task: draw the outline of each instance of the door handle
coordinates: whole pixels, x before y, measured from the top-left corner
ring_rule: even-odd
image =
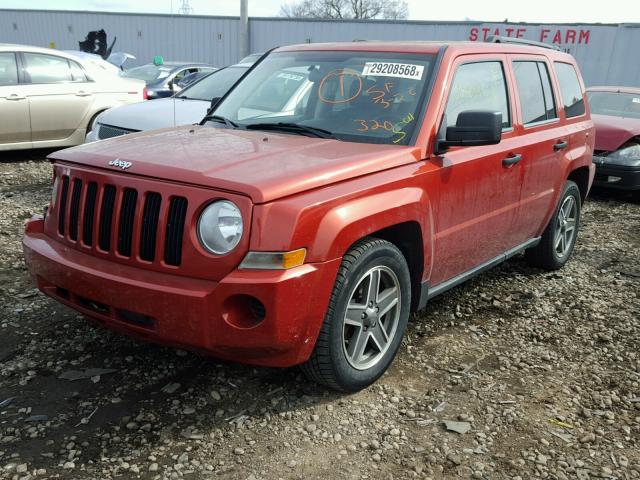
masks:
[[[554,152],[555,151],[559,151],[564,149],[568,146],[568,142],[563,140],[561,141],[559,141],[553,145]]]
[[[503,167],[504,166],[511,166],[516,164],[522,160],[522,155],[520,154],[512,154],[502,160]]]
[[[6,97],[7,100],[16,101],[25,99],[27,97],[16,95],[18,94],[12,94]]]
[[[92,94],[91,92],[80,91],[76,93],[76,96],[84,97],[89,96],[93,95]]]

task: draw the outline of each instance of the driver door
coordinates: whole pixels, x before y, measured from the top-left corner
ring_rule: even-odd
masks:
[[[502,141],[497,145],[462,147],[453,147],[445,153],[432,159],[439,167],[439,199],[434,210],[436,238],[434,248],[434,267],[430,284],[436,285],[473,269],[500,255],[514,246],[513,223],[519,207],[521,185],[523,172],[519,163],[512,164],[510,160],[522,154],[513,126],[513,100],[508,92],[513,91],[504,55],[474,55],[461,57],[453,64],[454,74],[439,130],[443,134],[447,126],[454,125],[460,112],[470,110],[483,110],[498,111],[502,113],[503,124]]]

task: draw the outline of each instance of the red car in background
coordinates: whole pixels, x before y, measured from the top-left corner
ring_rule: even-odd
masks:
[[[640,88],[622,87],[593,87],[587,90],[593,120],[596,126],[596,142],[593,160],[596,165],[596,174],[593,186],[640,191]]]

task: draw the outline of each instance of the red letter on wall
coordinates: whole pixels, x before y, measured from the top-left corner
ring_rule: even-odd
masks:
[[[548,35],[548,34],[550,31],[549,29],[545,29],[543,28],[540,33],[540,41],[543,42],[544,42]]]
[[[583,43],[587,44],[589,43],[590,31],[591,30],[580,30],[579,38],[578,39],[578,43]]]
[[[478,28],[475,27],[470,30],[469,40],[472,41],[477,41],[478,37]]]
[[[576,38],[576,34],[577,34],[576,30],[572,29],[568,29],[566,32],[565,37],[565,43],[568,44],[570,43],[575,44]]]

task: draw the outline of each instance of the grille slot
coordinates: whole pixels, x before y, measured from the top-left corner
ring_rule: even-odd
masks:
[[[74,179],[71,199],[70,210],[69,235],[70,239],[76,241],[78,234],[78,224],[79,216],[80,204],[82,189],[82,180],[78,179]]]
[[[155,253],[159,215],[161,203],[161,194],[154,192],[149,192],[146,197],[143,213],[140,241],[140,258],[147,261],[153,261],[155,258]]]
[[[62,187],[58,207],[58,232],[62,235],[64,235],[65,229],[66,212],[67,202],[69,183],[69,176],[62,176]]]
[[[132,246],[133,226],[135,217],[137,197],[137,191],[127,187],[124,191],[120,213],[120,217],[118,235],[118,251],[121,255],[129,257],[131,256]]]
[[[183,197],[174,197],[171,199],[166,230],[164,261],[169,265],[177,266],[181,264],[182,239],[187,208],[187,199]]]
[[[97,194],[97,182],[91,182],[88,184],[85,202],[83,230],[83,241],[85,245],[91,246],[93,243],[93,232],[96,200]]]
[[[107,185],[104,189],[100,215],[99,232],[98,244],[101,249],[109,252],[111,244],[111,238],[112,224],[114,212],[116,189],[113,185]]]

